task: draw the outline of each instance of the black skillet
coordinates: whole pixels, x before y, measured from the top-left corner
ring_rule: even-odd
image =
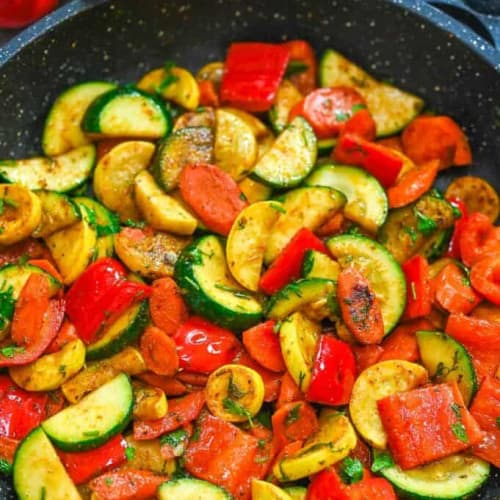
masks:
[[[277,41],[294,38],[306,38],[319,51],[329,47],[338,49],[382,79],[389,79],[396,84],[425,98],[429,109],[451,115],[466,128],[474,153],[474,166],[466,169],[452,169],[441,175],[438,183],[444,187],[452,177],[470,172],[486,178],[500,190],[500,54],[494,45],[499,33],[500,23],[491,17],[474,15],[468,7],[473,4],[484,12],[499,9],[498,0],[471,0],[464,3],[457,0],[445,0],[426,3],[420,0],[250,0],[74,0],[16,37],[0,50],[0,158],[21,157],[40,152],[40,133],[49,104],[66,87],[80,81],[92,79],[108,79],[132,83],[148,69],[158,66],[169,59],[195,70],[208,61],[222,59],[229,43],[234,40]],[[500,476],[496,469],[487,484],[475,498],[500,500]],[[15,498],[8,482],[0,483],[0,500]],[[458,16],[474,28],[474,32],[448,15]]]

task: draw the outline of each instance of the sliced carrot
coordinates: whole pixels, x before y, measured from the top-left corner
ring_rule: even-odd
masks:
[[[311,405],[303,401],[297,401],[288,403],[280,407],[272,416],[272,423],[275,445],[278,450],[280,450],[289,443],[300,440],[305,441],[317,431],[319,427],[316,413]]]
[[[89,482],[89,488],[99,499],[114,500],[146,500],[155,497],[159,486],[164,482],[168,480],[168,476],[157,475],[152,472],[147,470],[129,469],[122,469],[101,475]]]
[[[380,342],[384,335],[383,321],[380,306],[378,300],[369,283],[362,273],[357,269],[353,267],[347,267],[340,272],[338,279],[337,296],[341,311],[342,317],[348,328],[358,341],[364,344],[374,344]]]
[[[62,283],[63,279],[61,275],[54,265],[50,261],[46,259],[30,259],[27,263],[34,266],[38,267],[43,270],[47,272],[56,279]]]
[[[491,302],[500,307],[500,252],[497,253],[487,256],[476,262],[472,267],[470,274],[470,279],[473,287]]]
[[[169,277],[165,277],[154,281],[152,285],[152,294],[149,300],[151,318],[155,326],[159,328],[169,335],[174,335],[178,328],[188,317],[188,311],[180,290],[175,281]]]
[[[179,359],[175,342],[162,330],[154,326],[149,326],[144,332],[141,337],[140,344],[140,350],[143,357],[148,368],[158,375],[173,376],[179,368]]]
[[[249,355],[262,366],[267,369],[276,372],[284,372],[286,368],[282,354],[278,335],[274,332],[275,320],[271,320],[257,325],[243,332],[242,337],[243,343]]]
[[[167,396],[180,396],[186,394],[188,391],[187,387],[180,381],[175,378],[158,375],[154,373],[150,372],[146,372],[136,375],[136,377],[151,386],[156,387],[164,391]]]
[[[276,404],[277,408],[279,408],[284,405],[290,402],[295,401],[300,401],[305,399],[305,397],[287,370],[287,372],[281,377],[281,382],[279,394]]]
[[[179,184],[182,197],[197,214],[205,225],[210,229],[222,235],[227,236],[236,217],[248,204],[234,179],[226,172],[214,165],[200,163],[188,165],[182,171]]]
[[[427,319],[418,319],[405,324],[400,325],[386,338],[382,344],[383,352],[377,361],[394,360],[403,360],[411,362],[418,361],[420,357],[415,332],[421,330],[432,330],[433,326]]]
[[[134,421],[134,439],[141,440],[153,439],[165,433],[173,431],[194,420],[198,417],[205,404],[205,391],[201,390],[190,394],[183,397],[169,400],[169,409],[167,414],[162,418],[156,420],[144,421]]]
[[[207,374],[182,371],[177,374],[176,378],[183,383],[193,386],[203,387],[206,385],[208,378]]]
[[[383,351],[382,347],[379,345],[374,344],[370,345],[365,345],[361,346],[357,345],[353,345],[352,349],[355,356],[356,362],[357,373],[361,373],[361,372],[373,364],[377,363]]]
[[[49,306],[50,296],[50,286],[48,278],[42,274],[32,272],[22,289],[15,306],[11,329],[11,336],[13,341],[19,345],[28,345],[32,343],[33,339],[33,335],[38,335],[42,327],[45,314]]]
[[[202,106],[209,106],[218,107],[220,102],[216,87],[214,82],[210,80],[201,80],[203,81],[198,81],[198,85],[200,94],[200,98],[199,103]]]
[[[439,160],[432,160],[419,165],[403,174],[394,185],[388,188],[387,192],[390,208],[398,208],[409,204],[415,201],[431,188],[437,176],[439,168]]]
[[[403,147],[402,141],[400,136],[392,136],[390,137],[384,138],[376,141],[378,145],[379,144],[402,153],[404,152]]]
[[[419,116],[409,124],[403,132],[402,139],[405,154],[411,158],[415,163],[420,164],[436,159],[440,161],[440,168],[443,169],[453,165],[458,166],[464,166],[472,163],[472,157],[470,148],[467,138],[456,122],[449,117],[445,116]]]
[[[461,226],[461,230],[459,240],[460,255],[464,264],[470,267],[477,261],[488,255],[497,253],[500,246],[500,227],[492,225],[491,221],[488,216],[479,212],[475,212],[467,216]]]
[[[79,337],[73,324],[69,320],[65,320],[59,331],[54,339],[49,346],[45,351],[45,353],[53,353],[58,351],[67,344],[72,341],[79,339]]]
[[[321,237],[330,236],[334,235],[340,232],[342,232],[345,220],[344,215],[340,212],[338,212],[330,219],[321,226],[315,231],[316,235]]]

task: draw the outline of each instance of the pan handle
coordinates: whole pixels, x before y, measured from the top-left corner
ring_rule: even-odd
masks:
[[[473,30],[478,36],[493,47],[500,51],[500,0],[428,0],[427,3],[431,6],[438,9]]]

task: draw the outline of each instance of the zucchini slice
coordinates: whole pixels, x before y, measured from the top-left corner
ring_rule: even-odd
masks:
[[[49,280],[51,297],[58,293],[61,288],[62,283],[55,278],[50,274],[38,267],[28,264],[17,265],[15,264],[10,264],[0,268],[0,288],[7,290],[12,286],[12,297],[17,300],[26,282],[31,274],[34,273],[43,274]]]
[[[90,140],[83,132],[80,125],[83,117],[90,104],[99,96],[106,92],[116,88],[115,84],[102,81],[91,81],[78,84],[69,88],[57,97],[52,106],[48,114],[45,124],[42,139],[42,147],[45,155],[50,156],[56,156],[67,152],[78,147],[90,144]]]
[[[67,407],[41,423],[43,429],[56,446],[65,451],[81,451],[96,448],[124,429],[130,420],[133,406],[133,395],[132,386],[127,375],[121,373],[110,381],[86,396],[76,404]]]
[[[254,180],[249,177],[247,177],[238,183],[239,188],[250,204],[262,201],[268,200],[271,196],[272,192],[272,188],[264,184]]]
[[[251,293],[241,288],[231,277],[226,263],[224,248],[219,239],[213,235],[207,235],[196,240],[183,251],[175,264],[174,277],[184,293],[185,300],[193,311],[221,326],[238,331],[244,330],[258,323],[262,315],[262,308],[259,302],[253,297]]]
[[[144,141],[127,141],[117,145],[99,160],[94,173],[93,188],[98,199],[109,209],[118,213],[123,222],[129,219],[136,220],[140,219],[140,215],[136,206],[133,194],[135,176],[141,171],[147,168],[154,153],[155,148],[152,143]]]
[[[35,237],[45,237],[57,231],[67,227],[77,222],[81,219],[81,213],[76,203],[70,198],[64,194],[51,191],[40,190],[35,192],[40,200],[42,209],[41,220],[38,226],[32,234]]]
[[[477,390],[478,386],[475,370],[470,355],[462,344],[447,334],[437,331],[417,331],[416,336],[422,363],[429,373],[430,378],[434,380],[436,383],[456,381],[464,399],[465,404],[468,405]]]
[[[489,476],[491,466],[486,462],[472,455],[456,454],[413,469],[403,471],[396,465],[381,470],[381,475],[391,482],[397,491],[403,497],[438,500],[448,500],[469,498],[485,483]],[[380,453],[377,449],[373,451],[375,458]]]
[[[320,87],[346,86],[353,87],[366,99],[368,108],[376,124],[377,136],[381,137],[396,134],[418,115],[424,106],[424,102],[421,98],[390,85],[376,80],[359,67],[334,50],[326,50],[321,59],[319,70]]]
[[[79,492],[66,471],[49,439],[41,428],[37,427],[25,437],[17,449],[14,461],[13,474],[13,481],[15,490],[20,500],[48,499],[59,500],[82,500]]]
[[[318,187],[303,187],[288,192],[283,197],[278,199],[283,205],[284,213],[281,213],[271,232],[264,257],[265,263],[268,264],[274,260],[298,231],[304,227],[313,231],[327,221],[338,211],[342,209],[346,202],[346,197],[339,191],[326,187],[320,186]]]
[[[134,181],[134,199],[141,213],[146,221],[155,229],[166,231],[181,235],[190,235],[196,230],[197,224],[197,220],[188,212],[183,207],[176,199],[166,194],[156,183],[152,175],[148,171],[144,170],[137,174]]]
[[[37,227],[40,223],[42,215],[42,208],[40,200],[35,194],[25,187],[18,185],[4,184],[0,184],[0,245],[9,245],[20,241],[28,237]]]
[[[258,148],[256,136],[252,128],[242,117],[235,113],[230,109],[217,109],[216,114],[216,122],[214,152],[215,163],[237,181],[240,180],[251,171],[257,159]]]
[[[427,382],[428,376],[426,369],[418,364],[400,360],[389,360],[380,362],[370,366],[361,373],[356,380],[353,387],[349,404],[349,411],[352,421],[360,435],[373,447],[383,449],[387,448],[387,436],[381,421],[377,406],[378,400],[390,395],[412,389]]]
[[[291,487],[286,487],[285,486],[284,491],[290,496],[291,500],[306,500],[307,492],[307,488],[306,488],[302,486],[289,486]]]
[[[161,141],[159,145],[151,166],[151,171],[159,185],[168,192],[176,188],[178,184],[180,174],[185,165],[193,163],[212,163],[213,159],[214,139],[214,134],[211,128],[205,127],[186,127],[175,131],[170,135]]]
[[[329,297],[335,301],[336,291],[336,283],[332,280],[320,278],[308,278],[306,279],[300,279],[289,284],[271,297],[266,308],[266,316],[271,319],[282,320],[294,312],[304,308],[310,303]]]
[[[279,334],[281,350],[289,373],[301,391],[306,391],[310,384],[317,344],[321,331],[320,323],[312,321],[298,311],[281,323]]]
[[[413,204],[398,209],[390,210],[386,221],[379,231],[377,238],[391,253],[399,263],[403,263],[411,256],[421,251],[426,256],[431,256],[435,257],[439,254],[448,233],[441,232],[452,227],[455,221],[453,207],[445,200],[427,193]]]
[[[340,271],[340,267],[338,263],[323,253],[315,250],[309,250],[305,253],[302,269],[302,278],[322,278],[335,281],[336,282]]]
[[[297,185],[306,177],[313,167],[317,156],[317,142],[316,137],[311,127],[306,120],[298,115],[275,141],[271,148],[259,159],[252,172],[251,176],[273,187],[282,188],[289,188]]]
[[[318,420],[319,430],[305,442],[304,447],[297,453],[281,460],[273,467],[273,474],[280,482],[286,482],[303,478],[322,470],[345,458],[356,445],[357,439],[356,434],[347,416],[340,412],[330,409],[322,409]]]
[[[279,134],[285,129],[288,124],[288,120],[291,109],[299,102],[301,101],[303,97],[299,90],[287,79],[283,80],[278,89],[276,94],[275,101],[268,114],[271,125],[275,132]]]
[[[83,207],[82,214],[82,219],[75,224],[56,232],[45,238],[45,242],[63,278],[64,284],[69,284],[76,280],[83,272],[94,257],[97,240],[97,235],[94,222],[91,214]]]
[[[87,145],[75,149],[53,158],[37,157],[11,161],[0,161],[0,176],[8,182],[22,185],[32,190],[38,190],[43,189],[52,191],[63,192],[71,191],[79,186],[90,176],[96,160],[96,150],[94,145]]]
[[[79,338],[66,344],[57,352],[50,354],[45,354],[33,362],[25,365],[14,366],[9,369],[9,375],[16,384],[26,390],[31,391],[51,391],[57,389],[67,380],[81,370],[85,362],[85,346]]]
[[[210,482],[192,477],[184,477],[186,478],[173,479],[163,483],[158,490],[158,500],[169,500],[176,498],[186,500],[230,500],[233,498],[230,494],[220,487]]]
[[[388,200],[384,189],[376,178],[363,169],[355,167],[331,164],[322,166],[314,170],[304,183],[311,186],[325,186],[336,189],[346,196],[347,202],[344,208],[344,216],[374,234],[385,221],[388,211]]]
[[[385,335],[389,333],[396,325],[404,311],[406,304],[406,280],[400,265],[384,247],[375,241],[359,235],[343,235],[330,238],[326,243],[333,256],[338,262],[342,268],[352,265],[360,269],[370,283],[380,303],[384,326]]]
[[[147,301],[143,301],[132,306],[126,311],[112,324],[107,327],[99,338],[94,343],[87,345],[86,359],[90,361],[106,358],[120,352],[128,345],[137,340],[149,322],[149,310]]]
[[[164,136],[172,130],[172,121],[169,113],[161,100],[141,90],[128,86],[113,89],[97,97],[90,105],[86,111],[82,120],[81,126],[84,132],[98,138],[105,137],[130,137],[146,139],[156,139]]]
[[[417,254],[421,255],[427,259],[431,263],[442,257],[449,247],[450,240],[453,234],[454,227],[452,226],[438,231],[428,239],[424,243],[418,250]]]
[[[282,206],[279,202],[271,201],[262,201],[250,205],[240,212],[233,225],[228,236],[226,247],[227,262],[232,275],[242,286],[252,291],[257,291],[259,283],[266,244],[272,228],[279,216]]]

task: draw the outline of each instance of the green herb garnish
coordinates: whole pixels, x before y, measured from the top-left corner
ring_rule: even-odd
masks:
[[[354,459],[350,457],[346,457],[341,463],[340,474],[342,479],[345,484],[352,484],[361,481],[363,478],[363,468],[362,464],[358,459]]]
[[[232,293],[235,297],[247,299],[251,298],[251,294],[248,292],[225,285],[224,284],[216,283],[214,286],[219,289],[225,291]]]
[[[144,221],[135,221],[131,219],[128,219],[124,221],[123,224],[124,225],[128,227],[143,229],[145,226],[146,225]]]
[[[301,403],[299,403],[296,405],[289,411],[285,420],[285,425],[288,426],[293,423],[297,421],[300,417]]]
[[[375,473],[379,472],[387,468],[394,466],[394,462],[392,456],[387,452],[383,452],[376,456],[373,462],[371,467],[371,471]]]
[[[248,410],[238,403],[227,397],[223,401],[223,408],[230,413],[237,416],[245,417],[248,421],[251,427],[253,427],[253,423],[252,416]]]
[[[465,443],[468,443],[468,438],[465,427],[462,422],[459,422],[452,424],[451,427],[453,434],[461,441]]]
[[[23,353],[26,349],[24,347],[14,346],[7,346],[0,349],[0,354],[5,357],[8,358],[12,358],[17,354]]]
[[[125,450],[125,455],[127,460],[130,461],[134,459],[135,458],[136,452],[135,448],[131,446],[127,446]]]

